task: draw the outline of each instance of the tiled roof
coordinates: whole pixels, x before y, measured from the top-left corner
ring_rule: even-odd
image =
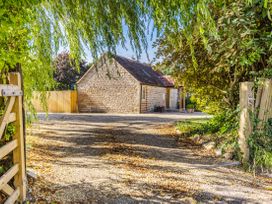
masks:
[[[113,58],[121,65],[132,75],[140,82],[143,84],[158,86],[167,87],[173,87],[175,83],[171,80],[169,76],[165,76],[158,72],[152,69],[153,68],[149,65],[123,57],[114,54]]]

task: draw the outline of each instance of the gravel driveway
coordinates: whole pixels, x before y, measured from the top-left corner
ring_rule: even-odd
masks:
[[[179,120],[195,117],[206,117],[201,114],[173,114],[118,115],[98,114],[50,114],[47,121],[44,115],[39,115],[40,119],[28,132],[27,141],[27,166],[37,173],[39,177],[34,181],[30,179],[30,188],[29,199],[34,203],[162,203],[272,203],[272,193],[271,189],[272,183],[271,179],[259,177],[254,178],[248,173],[244,172],[237,167],[231,166],[233,162],[215,158],[209,153],[201,149],[178,143],[173,123]]]

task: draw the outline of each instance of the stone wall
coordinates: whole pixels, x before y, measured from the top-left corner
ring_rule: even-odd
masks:
[[[78,83],[77,85],[78,93],[78,104],[79,112],[101,112],[124,113],[140,113],[140,83],[125,69],[112,59],[107,60],[100,60],[97,64],[97,66],[90,69]]]
[[[145,89],[146,91],[146,97],[145,99],[141,99],[141,112],[150,112],[154,111],[154,107],[157,106],[166,106],[166,89],[167,88],[154,86],[142,85],[142,89]]]

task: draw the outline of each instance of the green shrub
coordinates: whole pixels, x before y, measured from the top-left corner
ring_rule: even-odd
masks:
[[[252,169],[252,170],[267,169],[271,169],[272,167],[272,118],[271,118],[264,124],[264,128],[260,129],[258,126],[260,121],[256,118],[258,117],[253,117],[253,131],[248,140],[250,155],[250,157],[249,164]]]
[[[13,123],[9,123],[5,129],[5,131],[2,138],[0,140],[0,148],[8,142],[12,140],[12,136],[14,135],[15,131],[15,125]],[[1,176],[11,167],[13,163],[12,162],[12,154],[10,154],[0,160],[0,176]],[[4,112],[3,108],[1,111],[0,109],[0,117],[3,117]]]
[[[193,121],[185,120],[187,121],[182,121],[177,124],[177,127],[180,132],[182,136],[189,136],[189,137],[199,133],[202,127],[202,124],[207,121],[198,120],[200,121],[195,120]]]
[[[194,109],[195,107],[195,105],[193,104],[187,104],[186,107],[188,109]]]
[[[239,109],[234,111],[226,111],[222,113],[215,116],[209,120],[202,120],[182,121],[177,124],[177,127],[181,133],[181,137],[187,137],[192,138],[196,136],[200,136],[204,141],[214,141],[217,147],[222,149],[223,153],[227,150],[235,151],[235,157],[238,158],[238,132],[237,134],[238,127],[238,123]]]
[[[181,131],[181,137],[185,137],[192,138],[196,136],[200,136],[204,141],[214,141],[217,147],[221,149],[223,153],[226,151],[230,151],[234,152],[234,157],[239,160],[241,157],[238,142],[239,113],[239,109],[233,111],[227,111],[222,113],[215,116],[209,120],[202,120],[182,121],[177,124],[177,128]],[[257,118],[255,114],[252,114],[253,126],[253,131],[248,140],[250,155],[250,159],[248,164],[251,170],[255,171],[265,169],[272,169],[272,117],[267,121],[262,129],[258,128],[260,122]]]

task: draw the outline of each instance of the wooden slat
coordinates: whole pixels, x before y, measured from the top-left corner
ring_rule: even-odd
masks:
[[[2,190],[3,188],[11,179],[12,178],[15,176],[19,169],[19,165],[17,164],[16,163],[13,167],[8,170],[5,174],[1,176],[0,181],[0,189]]]
[[[6,144],[0,148],[0,159],[1,159],[14,150],[18,145],[18,141],[16,139]]]
[[[15,122],[16,120],[16,113],[10,113],[8,123]]]
[[[258,118],[260,121],[258,128],[259,126],[259,128],[263,127],[264,124],[267,120],[272,115],[271,106],[272,88],[272,80],[266,79],[268,80],[265,80],[264,84],[261,98],[259,111]]]
[[[255,105],[255,109],[258,109],[260,106],[262,96],[264,81],[264,79],[262,79],[261,78],[260,83],[258,87],[256,96]]]
[[[7,84],[1,84],[0,87],[0,96],[3,96],[6,94],[3,95],[3,92],[7,91],[9,92],[11,91],[12,93],[12,91],[16,92],[21,90],[19,86],[15,85]]]
[[[13,107],[15,101],[15,97],[13,96],[9,98],[7,105],[5,109],[4,114],[1,119],[0,122],[0,139],[2,138],[3,134],[4,131],[7,123],[8,123],[9,119],[9,115]]]
[[[7,184],[3,187],[2,191],[6,194],[10,196],[10,194],[11,196],[14,191],[14,189]]]
[[[16,188],[16,189],[12,194],[6,201],[4,204],[13,204],[18,200],[20,193],[19,188]]]

